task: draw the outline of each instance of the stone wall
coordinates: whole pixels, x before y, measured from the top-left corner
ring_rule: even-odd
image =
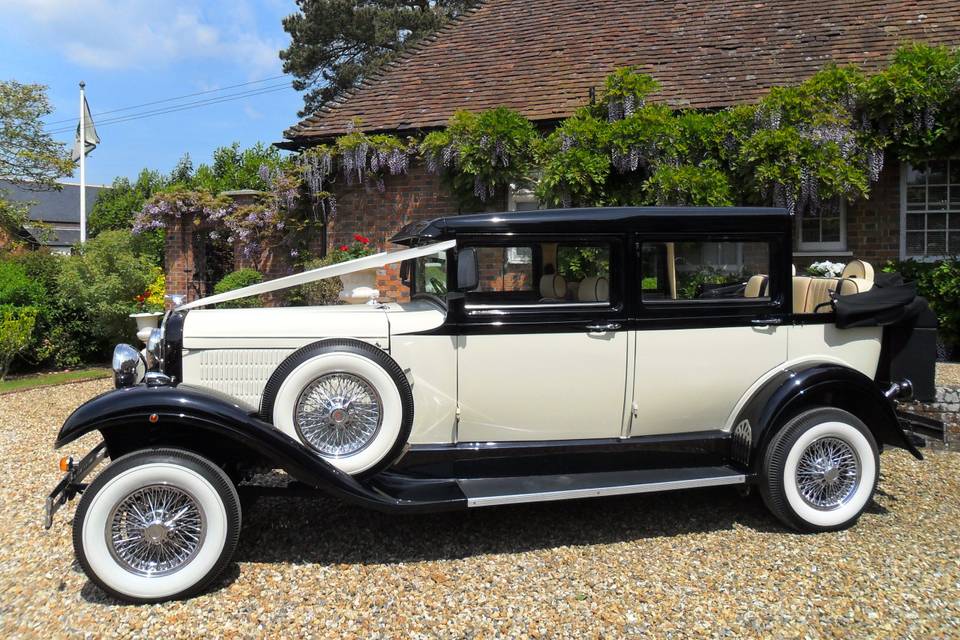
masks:
[[[960,388],[947,386],[937,386],[934,403],[923,403],[915,402],[906,404],[905,408],[910,411],[942,421],[945,425],[947,430],[947,445],[951,448],[960,447]]]

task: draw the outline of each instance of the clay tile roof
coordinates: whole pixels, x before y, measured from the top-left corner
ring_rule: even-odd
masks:
[[[771,85],[794,83],[807,78],[829,61],[858,64],[868,69],[883,65],[896,45],[906,41],[923,41],[954,46],[960,44],[960,11],[955,0],[914,1],[910,0],[779,0],[757,1],[717,0],[488,0],[417,45],[352,91],[286,131],[285,136],[301,144],[342,134],[354,117],[360,117],[366,132],[441,127],[456,109],[482,110],[505,104],[535,121],[565,118],[588,100],[590,87],[600,88],[606,75],[618,67],[631,65],[654,76],[663,86],[658,99],[679,107],[718,107],[755,100]]]

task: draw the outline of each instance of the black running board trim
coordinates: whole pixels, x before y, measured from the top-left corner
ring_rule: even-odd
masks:
[[[747,483],[746,475],[726,467],[710,467],[664,470],[652,470],[545,476],[472,479],[458,480],[457,484],[467,499],[467,507],[477,507],[621,495],[739,484]]]

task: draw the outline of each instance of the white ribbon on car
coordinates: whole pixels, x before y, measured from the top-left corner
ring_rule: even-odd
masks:
[[[178,312],[198,307],[226,302],[250,296],[257,295],[369,269],[379,268],[385,265],[443,252],[456,246],[455,239],[419,247],[385,252],[302,272],[196,300],[176,308]]]

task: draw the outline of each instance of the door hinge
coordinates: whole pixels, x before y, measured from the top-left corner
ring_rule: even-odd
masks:
[[[639,407],[637,402],[633,402],[632,405],[632,415],[634,419],[638,418],[639,414]]]

